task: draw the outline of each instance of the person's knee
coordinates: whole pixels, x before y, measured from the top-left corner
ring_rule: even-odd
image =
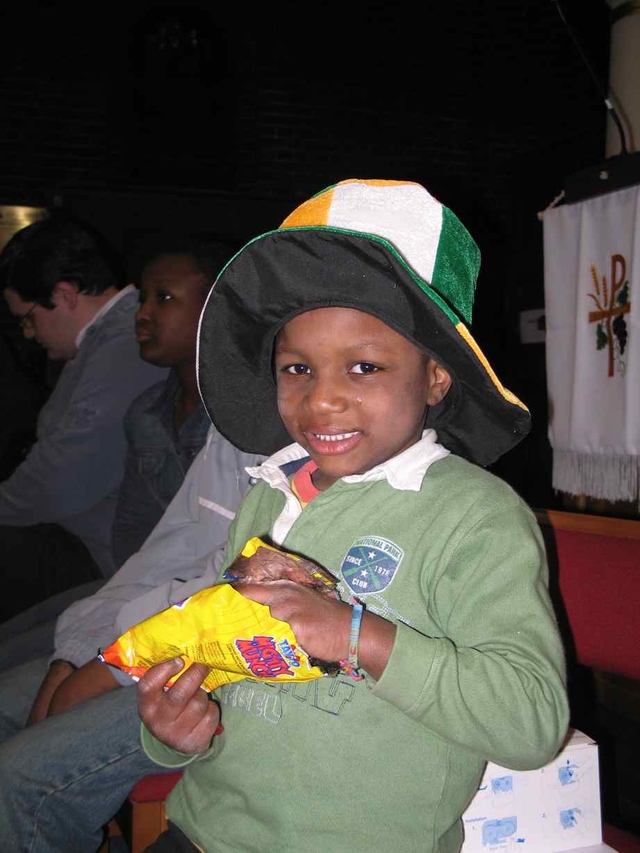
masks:
[[[19,792],[31,786],[34,779],[38,776],[37,769],[42,762],[46,753],[42,753],[42,745],[38,739],[23,736],[25,732],[31,734],[32,729],[23,729],[0,744],[0,800],[6,802],[7,797],[12,798]]]
[[[0,744],[13,737],[23,729],[40,686],[48,668],[48,658],[37,658],[21,665],[9,668],[0,672]]]

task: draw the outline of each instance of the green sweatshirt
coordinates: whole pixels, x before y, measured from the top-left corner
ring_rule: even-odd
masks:
[[[205,851],[361,853],[376,851],[455,853],[462,844],[462,814],[475,792],[487,759],[516,770],[541,767],[557,753],[568,724],[563,650],[547,591],[547,568],[543,544],[533,514],[509,486],[489,473],[439,448],[426,438],[373,473],[341,479],[300,511],[279,465],[303,455],[297,444],[276,454],[255,472],[263,480],[247,495],[231,528],[227,562],[231,561],[251,536],[269,537],[334,572],[342,599],[356,593],[369,610],[399,624],[394,647],[381,680],[354,681],[345,675],[297,684],[270,684],[248,679],[217,690],[225,730],[206,752],[195,757],[179,754],[158,742],[143,727],[143,743],[149,756],[164,767],[185,767],[184,777],[168,798],[167,816]]]

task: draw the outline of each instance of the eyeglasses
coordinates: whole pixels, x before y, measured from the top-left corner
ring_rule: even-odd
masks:
[[[32,326],[33,324],[33,320],[30,316],[39,303],[38,302],[34,302],[30,309],[19,319],[19,328],[24,329],[27,325]]]

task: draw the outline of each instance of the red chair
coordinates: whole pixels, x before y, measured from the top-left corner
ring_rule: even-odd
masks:
[[[131,853],[142,853],[167,827],[165,807],[165,799],[183,774],[179,771],[147,776],[135,785],[131,791],[128,798],[132,810],[131,821]]]
[[[569,662],[597,671],[615,674],[640,683],[640,521],[549,511],[537,514],[548,545],[553,588],[555,580],[559,620],[562,627],[568,628],[567,647]],[[640,837],[604,821],[603,840],[620,853],[640,853]],[[588,732],[597,740],[595,733]]]
[[[131,853],[142,853],[167,828],[165,800],[182,775],[181,771],[149,775],[139,781],[132,789],[128,797],[127,808],[127,834]],[[121,822],[124,826],[125,821],[115,817],[107,828],[107,839],[98,853],[109,853],[109,839],[122,835]]]

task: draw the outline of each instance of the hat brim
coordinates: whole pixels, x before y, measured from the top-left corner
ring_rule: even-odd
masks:
[[[272,367],[274,340],[281,327],[298,314],[321,307],[352,307],[377,317],[437,360],[453,377],[452,387],[442,403],[429,409],[426,426],[435,428],[440,442],[452,451],[486,467],[525,437],[531,427],[529,410],[501,385],[473,338],[442,299],[414,274],[385,240],[356,233],[316,227],[274,231],[255,239],[236,255],[222,272],[211,291],[201,317],[198,339],[198,384],[205,407],[216,428],[237,447],[246,452],[269,455],[291,442],[278,412],[276,383]]]

